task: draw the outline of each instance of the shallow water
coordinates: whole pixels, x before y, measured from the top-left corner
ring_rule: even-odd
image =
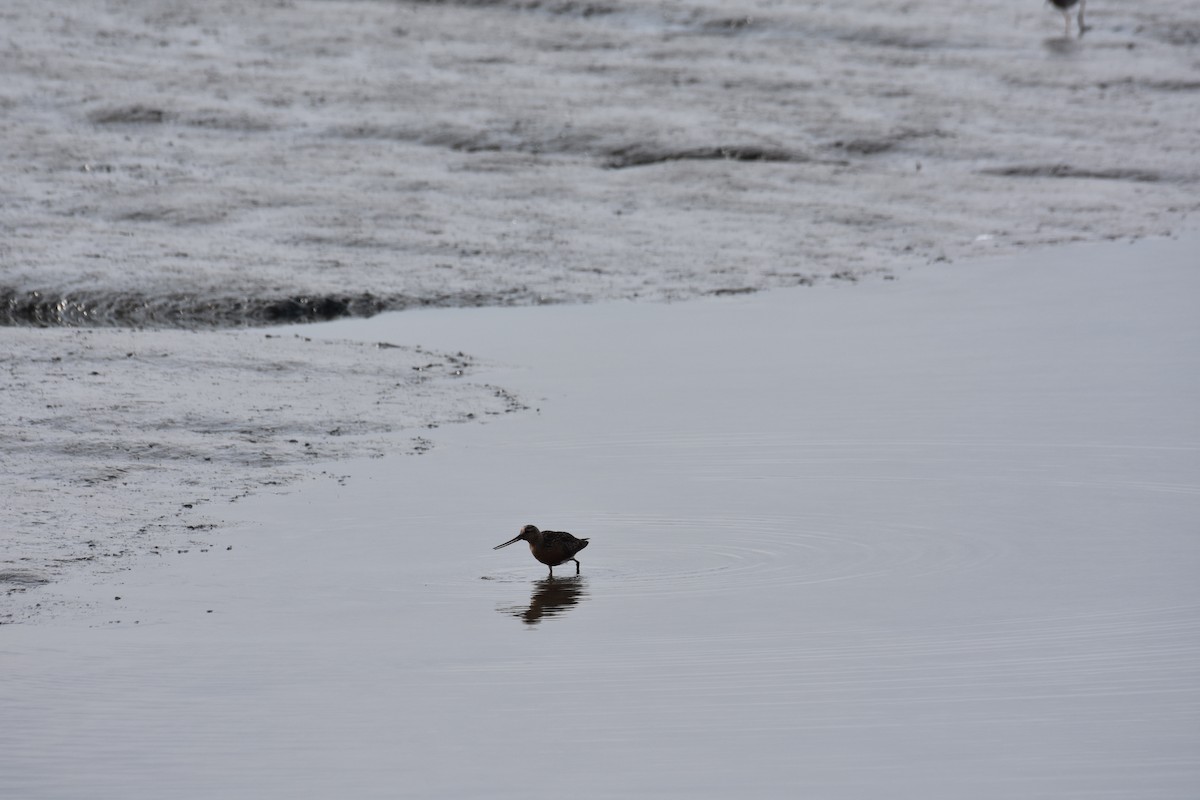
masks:
[[[1200,560],[1200,441],[1196,237],[1170,242],[1074,249],[1051,257],[928,271],[901,279],[664,306],[636,304],[408,313],[313,329],[316,336],[408,341],[445,350],[468,349],[492,363],[480,379],[517,387],[536,413],[431,432],[438,446],[424,455],[344,463],[300,492],[246,502],[245,523],[208,552],[182,554],[124,576],[121,585],[78,585],[108,608],[90,620],[4,630],[0,794],[17,797],[445,797],[656,796],[987,797],[1187,797],[1200,779],[1194,752],[1200,736],[1200,593],[1194,579]],[[563,567],[555,581],[520,547],[491,551],[527,522],[591,537],[578,578]]]

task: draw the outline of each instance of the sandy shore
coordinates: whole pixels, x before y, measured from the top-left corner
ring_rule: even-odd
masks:
[[[0,437],[5,441],[4,466],[7,484],[0,523],[4,540],[0,571],[0,623],[30,620],[36,613],[73,608],[76,598],[61,598],[45,585],[73,570],[99,574],[125,569],[139,556],[215,547],[228,505],[261,488],[286,486],[300,476],[338,477],[331,462],[353,456],[425,452],[433,443],[426,437],[441,424],[482,419],[523,407],[504,389],[473,382],[474,360],[461,353],[441,353],[380,342],[316,341],[297,333],[7,329],[0,332],[5,349],[0,358]]]
[[[201,325],[336,315],[426,305],[504,305],[635,297],[665,298],[808,283],[813,277],[871,272],[1048,244],[1169,234],[1200,206],[1197,49],[1200,1],[1097,4],[1083,40],[1061,40],[1061,17],[1038,0],[932,0],[781,4],[768,0],[545,2],[333,2],[237,3],[14,0],[1,12],[7,43],[0,51],[3,202],[0,206],[0,311],[18,319]]]

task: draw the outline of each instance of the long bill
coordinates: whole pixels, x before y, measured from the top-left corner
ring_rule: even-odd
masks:
[[[521,534],[502,544],[496,546],[492,549],[499,549],[505,547],[514,543],[521,539]]]

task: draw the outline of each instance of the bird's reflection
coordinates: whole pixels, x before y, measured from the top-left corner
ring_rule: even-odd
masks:
[[[1071,56],[1075,55],[1081,51],[1081,46],[1077,40],[1066,37],[1056,37],[1043,40],[1042,45],[1051,54],[1057,56]]]
[[[516,606],[506,606],[499,609],[503,613],[522,619],[526,625],[536,625],[544,619],[559,616],[588,596],[586,579],[582,576],[550,577],[534,582],[528,607]]]

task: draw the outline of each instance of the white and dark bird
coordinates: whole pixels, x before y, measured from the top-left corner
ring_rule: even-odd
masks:
[[[1084,20],[1084,12],[1086,0],[1049,0],[1050,4],[1059,10],[1063,15],[1065,23],[1065,36],[1069,38],[1071,34],[1071,9],[1078,4],[1079,8],[1077,18],[1079,33],[1081,37],[1087,29]]]

